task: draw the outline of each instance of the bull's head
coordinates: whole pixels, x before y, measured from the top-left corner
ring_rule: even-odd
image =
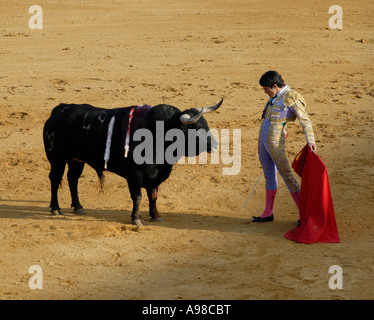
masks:
[[[202,115],[208,113],[215,111],[222,105],[223,99],[215,105],[210,107],[196,108],[189,109],[183,112],[180,119],[187,134],[187,139],[186,148],[188,145],[188,150],[186,150],[186,155],[191,156],[195,156],[199,154],[204,151],[211,152],[214,148],[218,146],[218,142],[214,138],[211,133],[208,125],[206,121]],[[196,143],[196,148],[190,148],[195,143],[190,139],[195,139]]]

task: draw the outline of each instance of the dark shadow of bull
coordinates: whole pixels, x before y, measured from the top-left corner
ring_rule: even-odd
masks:
[[[225,215],[208,215],[191,212],[187,212],[166,212],[164,213],[168,218],[166,222],[159,226],[161,231],[169,229],[194,230],[200,230],[218,231],[224,233],[252,235],[261,242],[261,238],[268,239],[272,238],[279,241],[279,235],[294,227],[294,220],[280,221],[276,224],[271,224],[264,229],[261,224],[251,224],[252,228],[247,228],[251,222],[248,218],[244,217]],[[29,226],[31,221],[34,227],[40,226],[43,231],[52,233],[55,231],[49,228],[50,224],[43,224],[47,221],[59,221],[61,217],[64,221],[69,222],[67,229],[71,226],[70,222],[75,223],[76,217],[71,215],[57,216],[48,215],[48,211],[44,205],[45,201],[37,201],[28,199],[16,200],[10,200],[0,199],[0,219],[10,219],[12,226],[16,231],[18,224],[18,220],[31,220],[27,222],[19,224],[23,226]],[[125,224],[127,219],[123,215],[124,212],[130,214],[130,210],[116,210],[89,208],[86,215],[95,219],[93,221],[100,221],[104,220],[109,223],[118,223]],[[14,234],[11,229],[6,227],[3,231],[3,235]],[[130,227],[128,230],[138,231],[137,227]],[[126,230],[122,225],[120,230]],[[11,238],[3,238],[8,240]],[[32,234],[33,230],[29,232]]]
[[[145,187],[149,201],[149,213],[152,221],[162,221],[156,205],[159,185],[168,178],[175,163],[182,156],[195,156],[204,151],[210,152],[218,144],[210,134],[208,124],[202,115],[216,110],[222,105],[222,100],[217,104],[211,107],[198,109],[194,108],[182,111],[172,106],[163,104],[152,107],[146,105],[112,109],[97,108],[87,104],[61,104],[54,108],[49,119],[45,123],[43,134],[44,145],[47,157],[51,165],[49,176],[51,184],[51,197],[50,208],[53,215],[63,214],[58,202],[58,189],[67,163],[68,167],[67,175],[74,213],[83,214],[84,210],[79,200],[78,193],[78,180],[82,173],[85,163],[94,168],[101,180],[105,169],[127,179],[129,189],[133,203],[131,218],[133,224],[138,225],[144,224],[139,212],[139,205],[142,197],[140,189]],[[164,137],[157,137],[160,122],[162,124],[163,134],[176,128],[183,137],[183,153],[178,147],[177,156],[172,157],[172,161],[165,160],[165,152],[176,140],[165,141]],[[145,136],[143,141],[134,140],[134,134],[140,129],[147,129],[153,138],[150,144],[146,145]],[[133,151],[141,144],[146,147],[143,152],[151,151],[151,159],[142,158]],[[143,163],[139,163],[138,157],[145,159]],[[200,128],[208,134],[202,136]]]

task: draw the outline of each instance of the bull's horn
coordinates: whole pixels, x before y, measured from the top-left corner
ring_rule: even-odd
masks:
[[[197,122],[204,113],[209,113],[218,109],[221,105],[223,101],[223,99],[221,99],[221,101],[217,104],[213,106],[209,107],[204,107],[200,109],[198,114],[191,118],[189,114],[184,114],[180,117],[180,121],[185,124],[191,124]],[[196,110],[198,110],[197,108]]]
[[[220,107],[223,102],[223,97],[220,102],[213,106],[209,107],[203,107],[202,109],[202,113],[209,113],[216,110]]]

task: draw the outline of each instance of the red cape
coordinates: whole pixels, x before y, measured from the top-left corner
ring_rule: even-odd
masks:
[[[312,152],[308,146],[305,146],[299,153],[294,160],[292,166],[296,173],[302,178],[301,182],[299,214],[300,214],[300,225],[294,229],[287,232],[284,236],[289,239],[301,243],[314,243],[318,242],[327,243],[340,243],[337,227],[328,176],[326,168],[320,157]]]

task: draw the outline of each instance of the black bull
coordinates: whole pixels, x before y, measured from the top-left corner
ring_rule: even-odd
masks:
[[[155,134],[157,122],[162,120],[165,132],[170,129],[181,129],[186,139],[185,156],[195,156],[204,151],[210,152],[217,143],[213,138],[208,139],[205,150],[200,149],[200,143],[196,143],[196,151],[187,149],[188,129],[203,129],[208,132],[209,128],[202,114],[216,110],[222,104],[222,100],[217,104],[211,107],[198,109],[194,108],[182,111],[173,106],[161,104],[153,107],[147,106],[139,106],[111,109],[98,108],[85,104],[61,104],[54,108],[49,119],[46,121],[43,132],[43,137],[46,154],[51,166],[49,177],[51,184],[51,199],[50,208],[53,215],[63,214],[58,203],[58,188],[60,184],[67,164],[69,169],[67,175],[72,201],[71,205],[75,214],[83,214],[84,210],[79,200],[78,193],[78,180],[82,173],[85,163],[95,169],[99,177],[103,178],[103,171],[108,170],[126,179],[133,203],[133,208],[131,217],[132,223],[137,225],[144,224],[138,210],[141,199],[141,187],[146,189],[149,202],[149,213],[152,221],[162,221],[160,215],[157,210],[156,203],[159,185],[169,177],[174,163],[149,163],[137,164],[133,156],[133,150],[136,143],[132,140],[135,130],[143,128]],[[165,142],[163,152],[173,142]],[[129,152],[125,155],[125,146],[129,145]],[[157,150],[153,146],[154,155]],[[126,142],[126,136],[131,139]]]

